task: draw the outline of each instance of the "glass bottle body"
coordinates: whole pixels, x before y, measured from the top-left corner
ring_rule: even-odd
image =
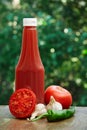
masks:
[[[21,52],[20,56],[19,61],[16,67],[15,78],[15,82],[16,90],[23,88],[28,88],[32,90],[36,95],[37,99],[37,103],[44,103],[44,67],[41,60],[39,52],[38,44],[37,31],[36,27],[32,26],[25,26],[23,30],[22,45]]]

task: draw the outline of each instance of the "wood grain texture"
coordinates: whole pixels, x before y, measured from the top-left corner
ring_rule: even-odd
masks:
[[[8,106],[0,106],[0,130],[87,130],[87,107],[76,107],[76,111],[74,117],[72,117],[68,119],[62,121],[50,123],[48,123],[46,119],[41,119],[35,122],[30,122],[25,119],[26,120],[22,120],[16,119],[11,115],[9,111]]]

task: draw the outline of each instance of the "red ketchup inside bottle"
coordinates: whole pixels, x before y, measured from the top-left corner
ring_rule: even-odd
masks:
[[[15,90],[17,90],[23,88],[28,88],[32,90],[36,95],[37,99],[37,103],[44,103],[44,67],[41,60],[39,50],[38,45],[37,28],[36,30],[37,23],[37,19],[35,18],[25,18],[23,19],[23,23],[24,29],[23,27],[22,44],[20,57],[18,63],[16,67],[15,74]]]

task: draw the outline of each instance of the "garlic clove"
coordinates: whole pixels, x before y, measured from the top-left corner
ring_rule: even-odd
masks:
[[[37,110],[41,110],[47,107],[46,106],[44,104],[40,103],[36,105],[35,110],[35,111]]]
[[[48,109],[55,110],[62,110],[63,108],[62,109],[62,104],[56,101],[54,97],[52,95],[50,98],[50,102],[49,103],[46,107],[47,111]]]
[[[47,112],[46,108],[47,107],[43,104],[40,103],[36,105],[35,110],[32,114],[30,118],[30,120],[31,120],[38,116]]]
[[[36,112],[37,111],[33,112],[30,118],[30,120],[34,119],[37,115],[38,117],[38,113]]]

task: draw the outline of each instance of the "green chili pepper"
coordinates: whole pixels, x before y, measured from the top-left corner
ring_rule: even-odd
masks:
[[[66,119],[72,117],[73,116],[75,112],[75,108],[74,107],[70,107],[72,108],[60,110],[58,111],[48,110],[47,120],[50,122],[53,122]]]
[[[75,107],[70,107],[69,109],[65,109],[56,111],[52,110],[48,110],[47,113],[45,113],[31,120],[32,121],[36,121],[44,117],[47,117],[48,122],[54,122],[62,120],[69,118],[73,116],[75,112]]]

